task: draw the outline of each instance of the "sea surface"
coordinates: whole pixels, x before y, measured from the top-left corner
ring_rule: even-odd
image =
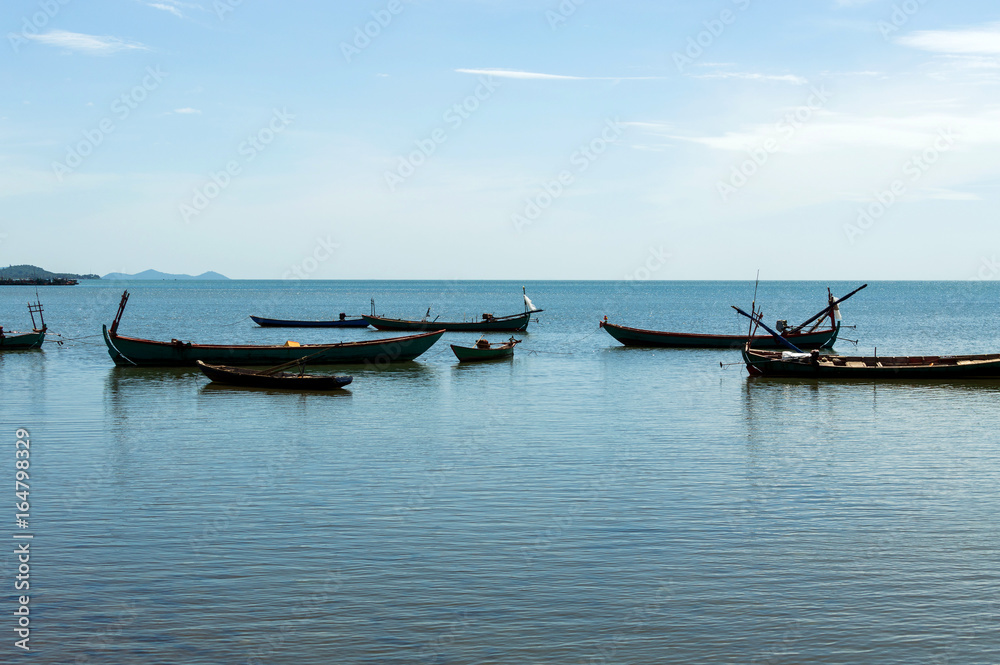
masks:
[[[751,306],[753,282],[171,282],[93,282],[38,289],[52,334],[41,351],[0,353],[5,502],[0,661],[49,663],[531,664],[656,663],[997,663],[1000,651],[1000,382],[893,382],[749,379],[736,351],[625,349],[597,326],[599,319],[660,330],[741,333],[748,327],[728,306]],[[541,309],[512,361],[459,367],[447,343],[474,344],[476,334],[449,333],[417,361],[381,369],[347,366],[331,370],[355,376],[348,389],[331,395],[213,387],[197,370],[117,368],[99,338],[126,286],[132,294],[119,330],[125,336],[223,343],[325,342],[391,336],[371,330],[258,329],[247,317],[327,318],[376,310],[390,316],[459,318],[521,311],[521,286]],[[1000,284],[992,282],[876,282],[844,304],[840,353],[918,354],[1000,352]],[[802,321],[858,283],[764,282],[755,295],[768,320]],[[14,648],[14,535],[31,533],[30,653]],[[30,430],[30,527],[14,526],[15,429]],[[34,288],[0,287],[0,321],[8,331],[31,328],[26,305]]]

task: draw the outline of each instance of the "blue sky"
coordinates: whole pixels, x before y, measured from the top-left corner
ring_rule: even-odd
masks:
[[[349,2],[238,0],[12,0],[4,4],[0,112],[0,264],[30,263],[70,272],[221,272],[235,278],[400,279],[751,279],[759,268],[767,279],[996,279],[1000,274],[997,176],[1000,162],[1000,5],[984,0],[776,0],[656,1],[388,0]]]

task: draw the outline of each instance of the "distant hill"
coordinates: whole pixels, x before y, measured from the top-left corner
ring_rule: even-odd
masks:
[[[54,273],[33,265],[29,265],[25,264],[0,268],[0,279],[21,280],[34,280],[43,279],[47,280],[58,279],[73,279],[77,280],[92,279],[101,279],[97,274],[88,274]]]
[[[184,274],[175,274],[165,273],[151,269],[136,274],[110,273],[102,277],[106,280],[228,280],[229,278],[219,273],[213,271],[209,271],[196,276]]]

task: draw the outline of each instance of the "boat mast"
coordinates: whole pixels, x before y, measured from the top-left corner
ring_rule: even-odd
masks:
[[[123,293],[117,312],[109,332],[111,336],[115,336],[127,302],[129,297],[129,293],[126,289]]]

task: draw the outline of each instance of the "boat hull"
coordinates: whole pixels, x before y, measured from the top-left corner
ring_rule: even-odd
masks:
[[[955,356],[854,357],[821,355],[814,362],[782,360],[780,352],[769,352],[743,349],[743,358],[751,375],[757,376],[828,379],[866,379],[889,380],[932,379],[1000,379],[1000,354]]]
[[[369,324],[363,318],[325,321],[319,320],[283,320],[252,316],[249,317],[258,325],[262,327],[284,327],[307,328],[366,328]]]
[[[741,349],[747,344],[747,335],[722,335],[664,332],[621,326],[601,321],[600,326],[611,336],[626,346],[684,348]],[[799,348],[810,349],[829,348],[833,346],[839,333],[839,323],[836,327],[812,332],[786,335],[786,338]],[[769,349],[781,348],[779,344],[771,335],[752,336],[752,348]]]
[[[380,330],[393,331],[410,331],[443,330],[450,332],[521,332],[526,330],[531,316],[543,310],[537,310],[529,312],[487,320],[468,322],[453,322],[400,320],[377,316],[363,315],[363,319],[370,325]]]
[[[454,345],[449,345],[460,362],[479,362],[512,358],[514,350],[513,346],[508,347],[484,349],[465,347]]]
[[[45,331],[41,330],[28,333],[4,333],[4,335],[0,340],[0,350],[22,350],[40,348],[44,342],[45,336]]]
[[[263,374],[262,372],[241,368],[217,365],[211,365],[198,360],[197,366],[211,381],[227,385],[278,389],[309,390],[338,390],[354,381],[352,376],[335,376],[301,375],[289,372],[280,372],[272,374]]]
[[[444,334],[443,330],[412,336],[328,345],[312,344],[295,346],[211,345],[180,342],[165,342],[111,335],[104,325],[103,333],[109,354],[117,366],[194,366],[197,361],[219,365],[275,365],[293,361],[325,351],[322,355],[310,360],[312,364],[371,364],[382,366],[389,363],[413,360],[429,349]]]

